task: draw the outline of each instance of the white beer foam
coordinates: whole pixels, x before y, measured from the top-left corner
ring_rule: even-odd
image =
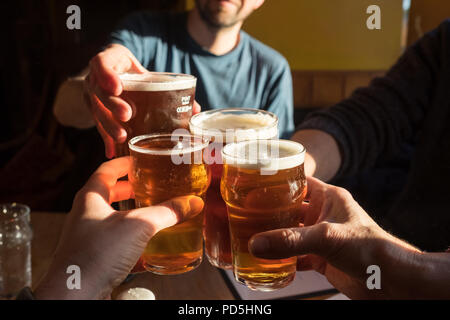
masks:
[[[260,140],[256,141],[247,141],[228,144],[223,148],[222,153],[223,163],[245,169],[273,171],[289,169],[302,165],[304,163],[305,155],[305,150],[304,146],[296,142],[287,140]]]
[[[122,82],[125,91],[169,91],[190,89],[195,87],[197,79],[194,76],[183,74],[168,73],[152,72],[141,74],[124,73],[119,76]]]
[[[226,109],[207,111],[194,116],[190,122],[190,129],[193,134],[197,135],[201,135],[209,137],[215,137],[215,142],[219,138],[224,142],[236,142],[249,140],[266,139],[272,139],[278,137],[278,118],[273,114],[268,112],[255,109],[236,108],[234,109]]]
[[[194,142],[192,142],[193,136],[189,135],[175,135],[165,134],[161,135],[157,134],[146,135],[138,136],[134,138],[129,141],[129,148],[134,151],[140,153],[152,155],[160,155],[169,156],[181,154],[189,154],[194,153],[200,151],[204,149],[208,146],[210,141],[202,137],[194,137]],[[137,146],[136,144],[143,140],[147,140],[155,141],[162,140],[167,141],[169,137],[172,142],[178,142],[176,146],[165,149],[161,149],[142,147]]]

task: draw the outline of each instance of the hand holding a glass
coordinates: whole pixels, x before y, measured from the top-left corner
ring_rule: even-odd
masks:
[[[97,128],[105,144],[105,150],[107,158],[112,158],[115,154],[115,142],[124,142],[126,138],[126,132],[120,124],[120,120],[124,122],[129,121],[132,116],[132,108],[126,101],[120,98],[123,88],[119,75],[123,73],[144,73],[147,71],[134,56],[128,48],[118,44],[112,44],[108,48],[101,52],[91,59],[89,66],[89,74],[86,79],[85,86],[85,97],[89,106]]]
[[[174,86],[173,82],[161,76],[159,80],[149,76],[154,74],[144,68],[128,48],[118,44],[111,44],[109,47],[92,58],[89,65],[89,73],[85,82],[85,96],[98,130],[105,144],[105,152],[107,157],[122,156],[124,152],[117,151],[117,144],[123,144],[127,148],[126,142],[135,136],[155,132],[165,132],[164,123],[171,123],[173,118],[178,119],[186,117],[186,129],[189,116],[200,111],[200,106],[195,102],[192,90],[187,93],[192,98],[188,104],[193,109],[188,112],[183,112],[178,116],[173,117],[173,112],[166,113],[171,109],[170,105],[176,103],[178,107],[182,107],[181,96],[179,101],[166,101],[160,102],[152,96],[158,93],[163,96],[175,92],[186,97],[186,89],[195,89],[195,81],[188,79],[181,86],[183,92],[179,92],[178,88]],[[163,85],[167,82],[172,82],[167,86]],[[135,132],[128,132],[131,128]],[[174,123],[175,129],[179,127]],[[130,119],[134,123],[129,123]],[[155,131],[153,127],[158,127]]]
[[[283,259],[299,255],[298,270],[314,270],[325,275],[331,284],[352,299],[398,299],[449,298],[448,283],[450,276],[450,253],[426,253],[391,235],[375,223],[346,190],[326,184],[314,178],[308,178],[308,193],[301,209],[305,227],[284,228],[254,235],[250,241],[249,248],[251,253],[261,259]],[[369,265],[379,267],[380,288],[376,290],[368,288],[367,281],[374,271],[368,272]]]
[[[73,207],[66,220],[53,261],[47,274],[37,287],[35,294],[36,299],[100,299],[108,297],[114,287],[120,284],[132,270],[151,238],[161,230],[199,215],[203,209],[203,202],[201,198],[194,196],[175,197],[152,207],[147,207],[124,212],[114,211],[110,203],[135,197],[131,185],[128,181],[118,181],[119,178],[127,174],[130,169],[131,162],[129,157],[123,157],[104,163],[92,176],[86,184],[77,194],[74,200]],[[81,290],[68,290],[66,281],[69,275],[65,272],[70,265],[75,265],[81,268]]]

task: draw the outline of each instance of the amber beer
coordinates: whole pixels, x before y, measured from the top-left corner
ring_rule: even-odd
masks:
[[[205,200],[206,192],[210,182],[210,170],[203,160],[203,151],[208,145],[209,141],[201,137],[186,135],[155,134],[135,137],[129,141],[130,154],[132,158],[132,165],[129,174],[129,180],[134,190],[136,207],[145,207],[155,205],[179,196],[194,195],[201,197]],[[163,230],[157,233],[148,244],[142,256],[145,268],[153,273],[167,275],[187,272],[195,268],[201,263],[203,254],[203,213],[191,219],[180,224]]]
[[[127,122],[121,122],[121,124],[127,132],[127,142],[116,145],[117,153],[117,157],[128,155],[128,144],[129,140],[136,136],[154,133],[171,133],[176,129],[184,128],[188,129],[195,97],[196,83],[196,78],[190,75],[169,73],[149,72],[142,74],[123,74],[119,76],[123,87],[123,91],[120,97],[126,101],[132,108],[132,118]],[[129,201],[122,201],[119,205],[121,210],[126,210],[134,208],[133,202]]]
[[[236,280],[255,290],[268,291],[275,290],[287,286],[295,278],[297,257],[293,257],[285,259],[275,260],[260,259],[251,255],[248,250],[248,241],[256,233],[282,228],[298,227],[301,220],[299,210],[306,193],[306,179],[304,171],[304,160],[305,150],[303,146],[295,142],[284,140],[268,140],[264,141],[250,141],[230,144],[224,147],[222,154],[224,162],[224,167],[221,185],[222,196],[227,205],[230,227],[233,261],[233,270]]]
[[[190,75],[169,73],[148,72],[144,74],[122,74],[120,77],[123,87],[123,91],[120,97],[128,103],[132,108],[132,117],[130,121],[121,123],[127,132],[128,141],[136,136],[154,133],[171,133],[176,129],[184,128],[189,130],[189,119],[191,118],[193,105],[195,98],[196,82],[196,78]],[[123,156],[128,154],[128,144],[118,145],[119,152],[118,156]]]
[[[205,212],[205,227],[204,231],[205,243],[205,251],[208,261],[213,265],[225,269],[232,269],[232,261],[228,217],[225,203],[220,194],[220,181],[222,174],[222,164],[221,153],[223,146],[227,143],[256,139],[272,139],[278,137],[278,120],[277,116],[269,112],[256,109],[236,108],[224,109],[207,111],[199,114],[192,117],[190,124],[191,133],[201,135],[209,138],[212,142],[209,148],[209,156],[208,163],[211,164],[212,172],[212,178],[211,185],[207,193]]]

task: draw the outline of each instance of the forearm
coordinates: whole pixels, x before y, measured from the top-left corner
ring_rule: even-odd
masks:
[[[408,292],[403,292],[405,298],[414,299],[450,299],[450,253],[427,253],[423,252],[414,254],[414,260],[407,265],[403,271],[399,270],[399,282],[405,281],[409,282],[409,288]],[[411,271],[409,273],[407,268]]]
[[[53,108],[53,112],[59,123],[65,126],[74,127],[80,129],[87,129],[95,126],[95,124],[92,117],[86,100],[84,96],[84,85],[85,77],[89,71],[87,67],[77,76],[66,80],[62,83],[58,91]]]
[[[422,275],[419,279],[417,288],[422,288],[421,292],[417,292],[422,294],[424,298],[443,299],[450,299],[450,253],[423,253],[416,258],[424,268]]]
[[[305,167],[306,175],[315,177],[323,181],[329,181],[336,175],[341,165],[341,157],[337,142],[331,135],[319,130],[311,130],[300,130],[293,135],[291,139],[300,143],[306,148],[307,153],[305,159]]]
[[[380,259],[382,289],[385,294],[386,298],[397,299],[450,299],[450,253],[429,253],[423,252],[409,245],[401,240],[395,239],[391,245],[387,246],[384,257]]]

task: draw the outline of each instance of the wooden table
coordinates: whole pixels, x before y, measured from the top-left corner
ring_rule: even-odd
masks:
[[[212,266],[205,260],[199,267],[192,271],[185,274],[173,276],[161,276],[150,273],[142,273],[137,275],[128,282],[115,289],[113,293],[113,297],[119,293],[130,288],[141,287],[150,289],[155,295],[158,300],[230,300],[235,298],[226,283],[219,270]],[[66,216],[66,214],[59,213],[37,212],[32,212],[31,217],[31,222],[33,230],[32,253],[32,273],[33,287],[34,289],[46,272],[50,264],[59,239]],[[325,299],[332,295],[311,298],[313,299]]]
[[[147,288],[154,292],[158,300],[211,300],[234,299],[233,295],[229,289],[219,270],[213,267],[205,261],[198,268],[186,274],[173,276],[160,276],[149,273],[144,273],[136,275],[132,280],[120,286],[114,291],[113,296],[118,293],[129,288],[140,287]],[[65,214],[58,213],[32,212],[31,217],[31,222],[34,236],[32,244],[32,260],[33,288],[37,285],[46,272],[51,262],[53,253],[56,248],[58,241],[66,216]]]

